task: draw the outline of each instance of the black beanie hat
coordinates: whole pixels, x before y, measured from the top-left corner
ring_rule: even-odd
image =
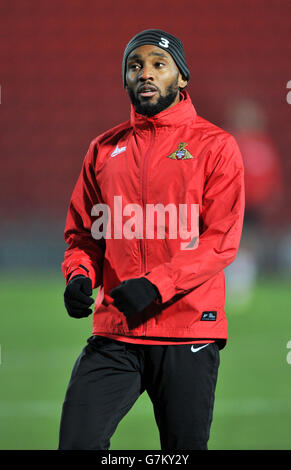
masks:
[[[145,45],[154,45],[167,51],[173,58],[183,77],[188,81],[190,77],[190,73],[186,63],[184,48],[182,42],[176,37],[171,34],[161,30],[157,29],[148,29],[137,34],[130,40],[125,49],[123,57],[122,66],[122,72],[123,82],[124,88],[126,85],[126,64],[128,55],[136,48]]]

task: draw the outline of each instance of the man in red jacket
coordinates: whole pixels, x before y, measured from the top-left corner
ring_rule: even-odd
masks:
[[[197,115],[186,88],[190,76],[181,41],[169,33],[159,30],[145,30],[133,37],[125,48],[122,67],[124,85],[132,102],[130,120],[113,128],[94,139],[91,143],[71,199],[65,229],[65,239],[68,244],[62,268],[67,284],[64,296],[66,309],[71,317],[80,318],[91,314],[92,288],[99,288],[94,309],[92,334],[74,367],[64,402],[61,422],[59,449],[109,449],[111,437],[120,421],[143,391],[147,391],[153,404],[162,449],[207,449],[219,363],[219,351],[227,342],[227,324],[224,309],[225,297],[224,268],[234,260],[238,249],[242,229],[244,206],[243,164],[237,144],[231,135]]]

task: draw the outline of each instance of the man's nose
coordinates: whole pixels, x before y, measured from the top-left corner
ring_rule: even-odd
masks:
[[[141,69],[140,71],[139,78],[142,80],[147,80],[151,79],[152,81],[153,77],[154,79],[152,66],[148,65],[144,65]]]

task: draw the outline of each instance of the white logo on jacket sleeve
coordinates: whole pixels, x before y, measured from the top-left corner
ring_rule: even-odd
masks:
[[[126,150],[126,146],[120,147],[118,147],[118,143],[116,147],[114,150],[111,154],[111,157],[114,157],[121,153],[122,153]]]

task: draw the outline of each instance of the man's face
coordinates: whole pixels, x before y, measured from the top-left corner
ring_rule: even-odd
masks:
[[[183,88],[187,85],[187,81],[183,79],[179,70],[171,55],[159,47],[152,45],[145,45],[137,48],[132,51],[127,58],[126,77],[126,88],[136,112],[143,115],[152,116],[177,104],[180,100],[179,93],[179,89]]]

